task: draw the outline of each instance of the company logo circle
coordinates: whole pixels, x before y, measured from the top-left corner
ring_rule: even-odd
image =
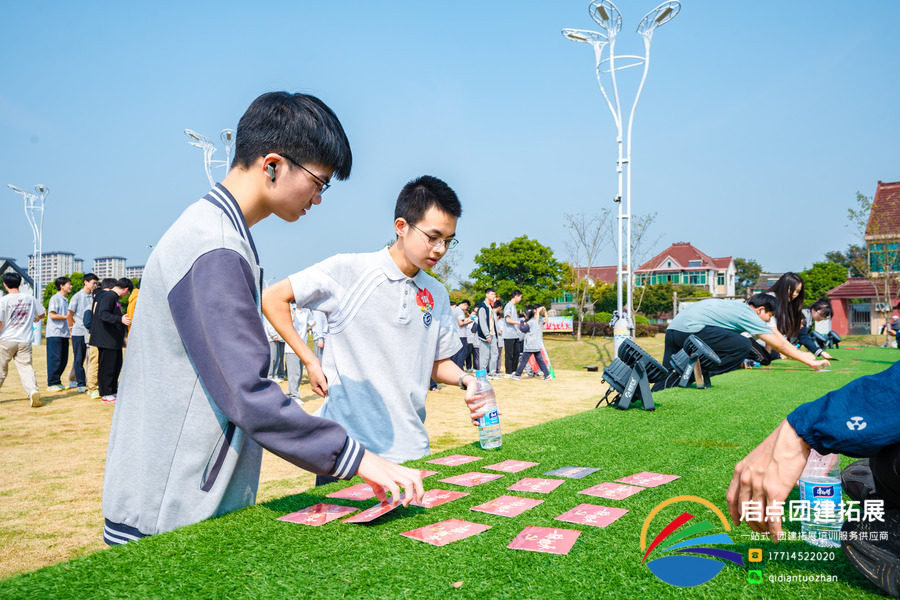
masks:
[[[688,502],[700,504],[711,510],[717,517],[725,532],[731,531],[731,527],[722,511],[709,501],[695,496],[678,496],[665,501],[653,509],[646,518],[641,531],[641,542],[642,560],[656,577],[669,584],[680,587],[693,587],[707,582],[717,576],[724,566],[722,559],[744,567],[743,557],[738,553],[716,548],[705,547],[704,544],[735,544],[726,533],[710,533],[719,527],[708,521],[690,522],[697,518],[691,513],[683,512],[664,527],[648,546],[647,535],[652,520],[662,509],[676,503]],[[658,556],[648,562],[650,555]]]

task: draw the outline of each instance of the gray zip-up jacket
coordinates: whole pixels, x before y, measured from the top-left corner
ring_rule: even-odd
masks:
[[[349,479],[355,474],[365,449],[333,421],[311,416],[267,378],[269,349],[259,310],[261,272],[253,241],[236,201],[220,183],[206,197],[189,207],[165,234],[151,254],[142,279],[141,293],[126,353],[110,435],[103,492],[104,540],[113,545],[177,528],[254,504],[259,480],[262,447],[311,472]]]

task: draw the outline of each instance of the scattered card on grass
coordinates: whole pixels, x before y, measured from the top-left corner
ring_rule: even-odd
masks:
[[[360,483],[332,493],[327,495],[328,498],[334,498],[356,500],[365,500],[375,497],[375,494],[370,485],[364,483]]]
[[[471,472],[464,474],[455,476],[440,480],[439,481],[467,487],[473,487],[503,477],[501,474],[495,474],[475,472]]]
[[[437,546],[442,546],[482,532],[491,528],[491,526],[472,523],[457,519],[451,519],[438,523],[401,533],[401,535]]]
[[[574,466],[567,466],[547,472],[544,475],[558,476],[567,478],[580,479],[600,470],[599,468],[578,467]]]
[[[320,503],[301,510],[280,517],[276,520],[314,526],[319,526],[358,510],[358,508],[324,503]]]
[[[475,457],[463,455],[453,455],[428,461],[426,462],[448,466],[456,466],[479,460],[482,460],[482,457]]]
[[[511,549],[525,550],[558,554],[568,554],[581,532],[577,530],[549,528],[532,526],[528,526],[519,533],[507,547]]]
[[[412,502],[411,505],[427,508],[431,508],[469,495],[468,493],[436,489],[432,489],[425,492],[425,493],[422,503]]]
[[[634,475],[615,480],[618,482],[646,487],[656,487],[680,478],[680,476],[674,475],[668,475],[646,472],[642,472]]]
[[[519,491],[539,493],[549,493],[564,483],[564,480],[554,479],[528,478],[524,478],[506,489],[513,491]]]
[[[629,510],[619,508],[607,507],[589,504],[581,504],[557,517],[556,520],[567,522],[605,527],[626,514]]]
[[[343,520],[344,523],[365,523],[370,522],[401,506],[404,497],[402,493],[396,505],[392,504],[388,501],[378,504],[363,511],[358,514]]]
[[[514,460],[508,460],[483,467],[486,469],[510,473],[516,473],[540,464],[538,463]]]
[[[516,497],[504,495],[486,503],[471,508],[471,510],[497,515],[510,517],[514,517],[544,502],[543,500]]]
[[[434,475],[439,473],[436,471],[432,471],[428,470],[420,469],[420,473],[422,478],[426,478],[433,475]]]
[[[619,484],[615,483],[602,483],[583,490],[577,493],[609,499],[623,499],[644,490],[646,488]]]

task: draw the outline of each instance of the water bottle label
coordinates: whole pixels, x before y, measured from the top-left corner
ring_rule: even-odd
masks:
[[[499,424],[499,415],[497,409],[492,411],[488,412],[481,418],[480,426],[484,427],[487,426],[494,426]]]

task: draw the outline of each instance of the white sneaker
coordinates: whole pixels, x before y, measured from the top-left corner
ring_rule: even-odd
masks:
[[[41,407],[42,405],[39,391],[33,391],[29,396],[32,409],[33,408]]]
[[[108,403],[115,403],[117,399],[116,395],[107,395],[101,397],[101,402]]]

